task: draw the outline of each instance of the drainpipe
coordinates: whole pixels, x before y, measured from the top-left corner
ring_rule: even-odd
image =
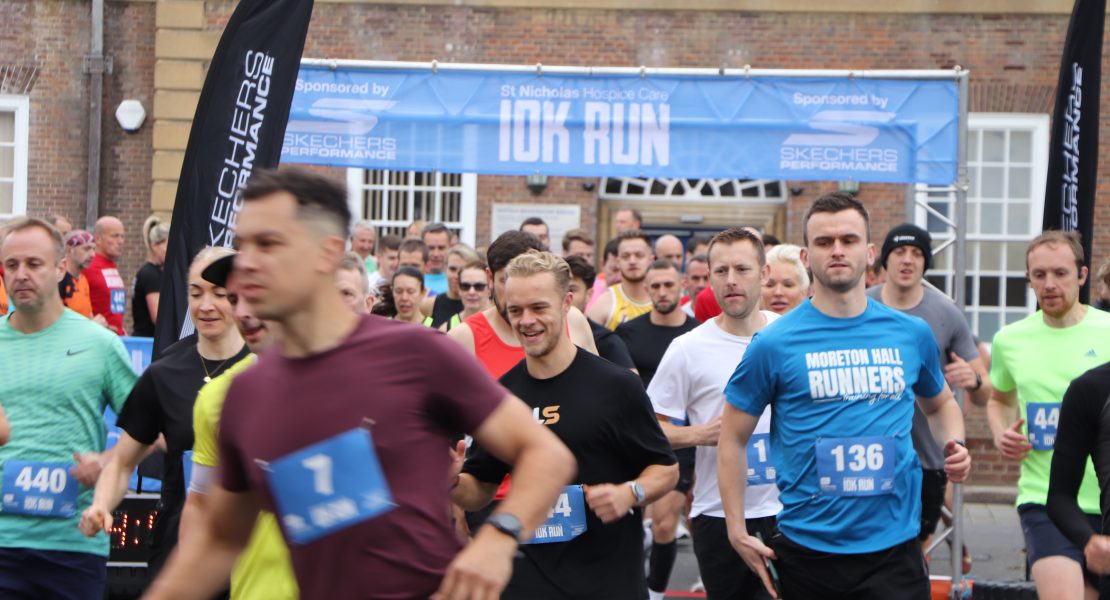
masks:
[[[99,216],[102,127],[103,77],[105,72],[111,73],[111,62],[106,63],[103,50],[104,0],[92,0],[91,12],[90,53],[85,57],[84,71],[89,74],[89,124],[86,210],[86,228],[91,230]]]

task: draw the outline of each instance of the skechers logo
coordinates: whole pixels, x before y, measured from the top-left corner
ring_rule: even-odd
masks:
[[[71,349],[67,350],[66,354],[67,356],[71,356],[84,352],[89,349],[85,348],[81,348],[83,349],[76,349],[78,350]]]

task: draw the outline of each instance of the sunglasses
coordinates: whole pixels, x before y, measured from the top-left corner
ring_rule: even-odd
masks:
[[[459,289],[462,291],[469,291],[472,289],[479,292],[487,290],[488,284],[486,283],[475,283],[459,282]]]

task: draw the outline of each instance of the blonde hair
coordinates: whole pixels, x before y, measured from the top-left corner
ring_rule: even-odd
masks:
[[[225,257],[234,255],[236,251],[230,248],[221,246],[206,246],[196,254],[189,267],[190,269],[199,264],[210,264],[215,261]]]
[[[562,293],[567,293],[571,279],[571,270],[568,264],[564,259],[549,252],[532,249],[512,259],[506,267],[507,277],[526,277],[543,273],[551,273],[554,277],[556,284]]]
[[[801,248],[792,244],[781,244],[775,246],[768,251],[766,257],[766,263],[777,262],[792,265],[796,272],[798,280],[799,286],[804,289],[808,289],[810,282],[807,271],[800,258],[800,254]]]
[[[152,215],[145,220],[142,230],[144,242],[148,248],[153,245],[167,240],[169,235],[169,225],[162,222],[161,218],[155,215]]]

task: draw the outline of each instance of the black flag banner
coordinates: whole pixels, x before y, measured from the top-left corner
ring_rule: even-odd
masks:
[[[1093,216],[1097,179],[1101,55],[1106,5],[1106,0],[1076,0],[1067,33],[1053,111],[1043,225],[1043,229],[1077,231],[1081,234],[1088,267],[1091,259]],[[1086,302],[1089,290],[1086,285],[1082,292],[1082,301]]]
[[[155,358],[166,347],[195,330],[187,309],[187,270],[193,256],[205,246],[232,246],[236,219],[241,203],[240,192],[255,169],[277,167],[314,0],[241,0],[228,22],[209,67],[191,129],[177,189],[161,289],[155,337]]]

